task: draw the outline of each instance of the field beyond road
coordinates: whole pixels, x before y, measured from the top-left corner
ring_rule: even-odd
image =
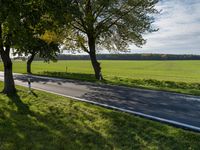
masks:
[[[136,79],[152,79],[169,81],[173,81],[196,82],[200,82],[200,61],[101,61],[103,76],[104,74],[105,78],[112,76],[113,77],[118,77]],[[55,63],[51,62],[52,63],[45,63],[41,61],[34,61],[32,67],[32,72],[35,74],[40,74],[44,72],[44,71],[55,72],[66,72],[66,66],[67,68],[67,72],[70,73],[74,73],[93,74],[93,72],[92,67],[90,61],[59,61]],[[26,69],[25,62],[20,61],[16,61],[12,64],[14,64],[14,72],[25,73],[26,73]],[[0,69],[1,70],[3,70],[3,66],[1,64]]]
[[[199,67],[200,65],[200,61],[101,61],[102,68],[102,72],[107,83],[136,87],[160,90],[172,91],[190,94],[200,95],[200,71]],[[55,63],[45,63],[41,61],[34,61],[32,65],[32,72],[35,74],[50,76],[66,78],[77,79],[91,81],[95,81],[92,68],[90,61],[59,61]],[[21,73],[26,73],[26,63],[21,61],[14,61],[14,72]],[[0,70],[3,70],[3,65],[1,65]]]

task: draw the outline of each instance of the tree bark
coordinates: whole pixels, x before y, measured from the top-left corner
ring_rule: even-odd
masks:
[[[10,58],[10,41],[9,36],[10,36],[9,34],[5,45],[5,46],[4,46],[2,38],[2,26],[0,23],[0,54],[3,62],[4,68],[4,88],[2,92],[6,94],[12,94],[16,92],[15,85],[13,77],[12,68],[12,62]],[[5,47],[5,49],[3,48]]]
[[[97,61],[96,54],[95,37],[94,39],[91,35],[91,37],[88,37],[88,43],[90,51],[89,52],[90,57],[91,61],[95,74],[95,78],[98,80],[102,80],[103,78],[101,71],[101,67],[99,62]]]
[[[1,54],[2,60],[3,60],[4,68],[4,88],[2,92],[6,94],[12,94],[16,92],[15,85],[13,77],[12,66],[12,62],[10,58],[9,54],[4,52],[4,54]]]
[[[27,65],[27,72],[28,74],[32,74],[31,69],[31,65],[34,59],[35,55],[35,53],[32,53],[30,57],[28,58]]]
[[[3,93],[7,94],[11,94],[16,92],[14,81],[13,77],[12,68],[12,62],[5,62],[7,63],[6,67],[4,64],[4,88]]]

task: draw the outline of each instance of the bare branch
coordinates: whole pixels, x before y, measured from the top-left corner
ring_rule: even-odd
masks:
[[[112,14],[105,19],[100,22],[97,26],[96,28],[98,31],[95,36],[96,37],[103,32],[104,32],[110,28],[114,25],[121,19],[135,9],[142,1],[143,0],[140,0],[136,5],[132,7],[128,10],[126,11],[120,16],[114,20],[111,24],[106,27],[107,28],[102,30],[102,26],[106,24],[112,17],[113,19],[113,15]],[[120,9],[120,10],[123,9],[124,5],[125,6],[125,4],[121,6]]]
[[[84,51],[88,53],[89,53],[89,51],[87,47],[81,42],[73,38],[65,38],[71,41],[78,42],[83,50]]]
[[[72,27],[76,29],[81,31],[81,32],[85,33],[87,32],[83,30],[85,29],[81,29],[81,28],[76,26],[72,24]]]
[[[83,50],[84,51],[88,53],[90,53],[86,46],[81,42],[80,43],[80,44]]]
[[[0,23],[0,51],[1,53],[4,52],[4,47],[3,49],[4,46],[3,45],[2,32],[2,25]]]
[[[103,11],[105,7],[105,5],[102,5],[98,10],[93,13],[93,17],[94,15],[95,17],[95,19],[93,20],[97,21],[97,19]],[[95,16],[95,15],[96,15],[97,16]]]

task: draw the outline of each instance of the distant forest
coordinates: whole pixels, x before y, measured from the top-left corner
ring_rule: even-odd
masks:
[[[98,54],[97,56],[98,60],[200,60],[200,55],[181,55],[163,54]],[[89,56],[87,55],[69,55],[59,54],[57,57],[58,60],[90,60]],[[24,57],[16,57],[13,59],[18,59],[27,60]],[[35,57],[35,60],[43,60],[38,57]]]
[[[97,56],[98,60],[200,60],[200,55],[180,55],[162,54],[100,54],[98,55]],[[89,56],[87,55],[58,55],[58,59],[61,60],[90,60]]]

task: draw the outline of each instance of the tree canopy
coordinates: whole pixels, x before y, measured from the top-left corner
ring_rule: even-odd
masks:
[[[29,50],[38,44],[41,46],[42,40],[39,39],[42,34],[44,34],[47,29],[52,28],[52,24],[54,24],[52,12],[53,7],[57,6],[56,10],[60,10],[58,7],[59,3],[58,1],[46,0],[0,0],[0,54],[3,61],[4,67],[4,88],[3,92],[7,94],[15,92],[15,87],[12,72],[12,62],[10,56],[10,49],[13,48],[20,47],[23,52],[23,47],[26,48],[29,46]],[[48,5],[53,2],[57,4],[56,6]],[[46,55],[48,53],[42,53]]]
[[[4,93],[11,93],[15,91],[15,87],[12,72],[12,62],[10,58],[10,49],[13,48],[17,49],[17,52],[26,54],[31,53],[37,53],[46,60],[53,59],[58,49],[58,44],[64,44],[67,49],[87,52],[90,56],[96,79],[102,79],[101,67],[99,62],[97,61],[96,52],[105,49],[111,51],[127,51],[130,44],[134,44],[139,47],[145,44],[146,41],[143,37],[144,34],[156,31],[152,25],[154,19],[153,15],[157,13],[155,6],[158,0],[0,0],[0,54],[4,64],[4,74],[5,72],[4,89]],[[56,37],[58,41],[54,39]]]
[[[90,55],[92,63],[95,73],[97,79],[101,79],[101,69],[100,65],[96,59],[96,50],[101,50],[105,49],[111,51],[127,51],[129,44],[134,44],[139,47],[145,44],[147,42],[143,37],[144,34],[156,31],[157,30],[153,28],[152,24],[154,20],[153,15],[158,12],[155,8],[155,4],[159,1],[157,0],[107,0],[109,1],[101,0],[74,0],[74,4],[76,7],[77,11],[71,24],[71,28],[66,30],[66,38],[65,43],[66,47],[72,50],[81,50],[86,52]]]
[[[12,72],[12,62],[10,58],[10,50],[11,48],[16,42],[21,40],[20,37],[22,30],[23,26],[21,26],[23,19],[24,14],[27,9],[27,4],[25,1],[19,0],[0,0],[0,53],[4,66],[4,87],[3,92],[7,94],[9,94],[15,92],[15,87]]]

